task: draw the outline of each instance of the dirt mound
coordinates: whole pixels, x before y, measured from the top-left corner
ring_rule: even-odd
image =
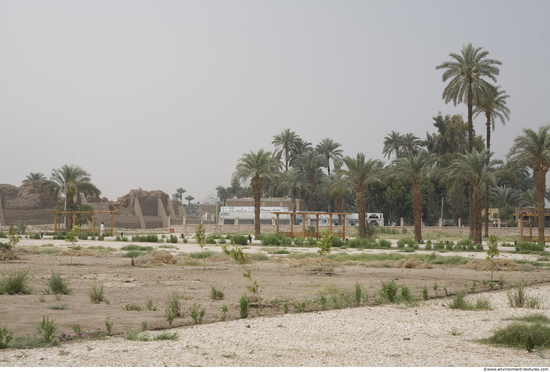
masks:
[[[495,264],[494,267],[494,271],[518,271],[522,270],[523,266],[512,261],[507,259],[494,259]],[[464,268],[474,270],[487,271],[491,271],[492,267],[491,261],[479,259],[475,259],[462,266]]]
[[[169,253],[156,253],[154,254],[142,255],[135,258],[134,261],[136,265],[148,266],[169,265],[174,265],[178,263],[177,259],[173,255]]]

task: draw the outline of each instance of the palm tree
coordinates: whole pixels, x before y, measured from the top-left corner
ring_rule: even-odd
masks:
[[[318,169],[319,171],[323,161],[323,157],[313,150],[309,150],[304,153],[297,158],[295,165],[304,172],[307,178],[307,187],[309,192],[310,202],[309,210],[312,211],[314,210],[314,200],[315,194],[316,182],[319,178]]]
[[[298,194],[302,192],[302,190],[305,186],[302,172],[296,169],[291,169],[284,173],[283,185],[287,191],[291,196],[293,207],[293,212],[296,213],[296,198]],[[295,223],[295,219],[295,215],[293,215],[293,222],[290,223]]]
[[[507,206],[515,205],[517,199],[517,195],[515,190],[508,186],[497,186],[490,189],[490,197],[492,204],[498,208],[503,208]]]
[[[507,157],[519,167],[523,167],[527,166],[533,169],[535,180],[535,187],[537,191],[538,236],[538,244],[545,244],[544,232],[545,222],[544,204],[546,185],[546,174],[548,171],[550,163],[550,135],[549,133],[550,125],[539,127],[538,133],[528,128],[523,130],[524,134],[515,138],[514,143]]]
[[[402,137],[401,148],[402,148],[401,152],[401,156],[413,155],[417,154],[421,145],[422,141],[416,136],[412,133],[407,133]]]
[[[479,98],[474,109],[474,118],[482,113],[485,114],[487,120],[486,123],[487,134],[486,141],[486,147],[490,152],[491,127],[494,132],[495,126],[495,120],[498,119],[505,125],[505,120],[509,120],[510,111],[506,104],[506,99],[509,97],[504,90],[499,90],[501,86],[497,86],[495,95],[491,95],[479,97]],[[485,188],[486,192],[485,203],[485,215],[488,216],[489,204],[489,186],[486,182]],[[485,237],[489,237],[488,230],[488,219],[486,219],[485,228]]]
[[[91,183],[91,175],[78,166],[72,165],[64,165],[59,169],[53,169],[50,179],[42,182],[41,187],[42,190],[47,190],[54,194],[59,198],[63,195],[65,200],[65,205],[64,210],[67,210],[67,205],[74,204],[74,198],[82,193],[86,196],[98,197],[101,193],[101,192],[96,186]]]
[[[334,162],[342,158],[342,150],[337,148],[341,147],[341,143],[335,142],[331,139],[325,137],[316,147],[317,153],[324,157],[324,165],[327,169],[327,173],[330,177],[330,161],[332,158],[333,162]]]
[[[287,128],[277,135],[273,136],[272,144],[276,147],[275,148],[274,156],[279,159],[284,156],[285,166],[285,171],[288,171],[289,163],[291,158],[291,154],[299,137],[297,136],[295,132]]]
[[[289,166],[294,166],[298,158],[303,154],[308,151],[313,151],[313,148],[311,143],[304,140],[298,137],[291,152],[291,156],[289,164]]]
[[[22,182],[22,183],[33,182],[41,182],[46,180],[46,178],[43,173],[34,173],[30,172],[26,177]]]
[[[501,61],[484,58],[490,53],[487,51],[482,51],[483,48],[476,48],[470,43],[462,47],[461,55],[450,53],[449,55],[454,60],[445,62],[438,66],[436,66],[436,70],[441,69],[445,70],[442,77],[444,82],[451,78],[449,83],[444,90],[442,96],[446,103],[453,101],[455,106],[459,103],[466,101],[468,110],[468,151],[472,153],[474,136],[473,127],[473,103],[480,101],[482,97],[485,97],[496,94],[496,89],[483,78],[488,78],[496,82],[496,77],[499,73],[499,69],[494,65],[501,65]],[[470,215],[471,221],[473,216],[473,199],[472,194],[473,190],[470,189]],[[470,236],[472,237],[474,233],[474,226],[470,223]]]
[[[251,151],[241,157],[236,167],[236,171],[233,175],[233,179],[244,180],[251,179],[250,186],[252,187],[254,200],[255,212],[254,225],[255,223],[255,235],[260,235],[260,210],[261,192],[265,178],[269,178],[278,172],[278,165],[276,160],[271,157],[271,152],[265,152],[262,148],[255,153]]]
[[[388,160],[392,154],[396,157],[399,157],[403,140],[403,136],[401,136],[398,132],[393,131],[384,138],[384,142],[383,155],[388,157]]]
[[[460,179],[468,181],[473,191],[472,195],[474,214],[474,220],[470,223],[475,226],[474,233],[474,237],[475,243],[482,243],[482,222],[481,218],[482,202],[482,187],[486,180],[494,182],[495,178],[495,172],[493,168],[496,165],[502,163],[500,160],[491,160],[492,153],[485,149],[480,152],[476,150],[470,153],[459,154],[458,158],[452,162],[444,177],[450,179]]]
[[[522,192],[519,197],[517,203],[520,208],[523,207],[530,207],[536,209],[537,207],[537,190],[535,189],[530,189],[532,190],[527,190]]]
[[[366,232],[365,220],[366,208],[366,201],[365,194],[369,183],[378,181],[378,172],[382,166],[380,161],[371,159],[366,160],[364,153],[358,153],[355,159],[348,156],[342,159],[348,170],[342,169],[337,170],[345,179],[349,188],[353,190],[356,194],[356,201],[359,223],[359,233],[361,237],[364,237]]]
[[[179,195],[180,202],[183,206],[183,195],[186,191],[185,189],[180,187],[181,188],[176,189],[176,195]]]
[[[423,150],[415,155],[409,154],[405,157],[394,159],[390,167],[384,173],[388,178],[403,179],[410,181],[412,188],[413,211],[415,227],[415,240],[422,239],[421,229],[422,219],[422,191],[421,193],[422,184],[431,177],[432,170],[436,160],[436,154],[429,154],[427,151]]]
[[[189,195],[186,198],[185,196],[185,200],[189,201],[188,202],[188,207],[190,207],[190,205],[191,201],[195,199],[193,196]]]

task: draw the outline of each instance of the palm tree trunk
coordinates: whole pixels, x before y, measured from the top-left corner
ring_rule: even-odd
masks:
[[[488,229],[489,217],[489,182],[490,181],[486,180],[485,185],[485,215],[486,219],[485,224],[485,232],[484,236],[489,237]],[[488,110],[486,113],[487,122],[486,123],[487,130],[486,145],[488,151],[490,151],[490,146],[491,126],[490,113]],[[489,163],[489,158],[488,161]]]
[[[545,218],[544,209],[545,203],[544,196],[544,192],[546,188],[546,173],[548,170],[546,165],[537,165],[534,168],[535,181],[535,185],[537,192],[537,206],[538,224],[538,244],[545,245],[545,233],[544,229],[545,225]]]
[[[468,101],[467,105],[468,113],[468,152],[472,154],[473,148],[473,100],[472,83],[472,79],[470,76],[468,79]],[[475,208],[473,194],[473,188],[470,184],[469,190],[470,212],[470,239],[473,239],[475,235],[475,231],[474,220],[475,216],[474,209]]]
[[[335,209],[337,213],[341,213],[342,211],[342,196],[338,195],[335,198]],[[342,225],[342,216],[340,215],[338,215],[338,221],[339,225]]]
[[[252,182],[254,201],[255,213],[254,211],[255,218],[254,216],[255,235],[258,236],[260,235],[260,210],[261,192],[261,188],[258,182]]]
[[[414,219],[415,229],[414,227],[415,235],[415,240],[420,241],[422,238],[422,230],[421,226],[422,222],[422,196],[421,189],[420,185],[414,185],[412,190],[413,200],[413,209]]]
[[[366,225],[365,226],[366,202],[365,197],[363,192],[362,190],[357,192],[356,193],[356,199],[358,215],[359,225],[359,229],[360,237],[365,237]]]
[[[473,194],[474,203],[475,235],[475,243],[482,243],[482,220],[481,216],[482,204],[482,195],[480,187],[475,187]]]
[[[295,221],[296,215],[295,216],[296,210],[296,191],[292,191],[292,195],[293,213],[291,220],[290,218],[290,223],[294,225],[295,225]]]
[[[309,189],[310,193],[310,211],[313,211],[314,205],[314,174],[313,172],[309,172],[309,181],[310,185]]]
[[[470,221],[469,238],[472,240],[476,239],[475,238],[475,211],[474,213],[475,207],[475,203],[474,199],[473,194],[474,193],[472,185],[469,185],[468,189],[469,193],[469,201]]]

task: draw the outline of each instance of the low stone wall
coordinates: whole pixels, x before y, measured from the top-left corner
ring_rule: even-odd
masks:
[[[24,221],[29,225],[54,224],[54,218],[53,209],[27,210],[22,210],[4,209],[5,225],[11,225],[15,224],[19,221]]]

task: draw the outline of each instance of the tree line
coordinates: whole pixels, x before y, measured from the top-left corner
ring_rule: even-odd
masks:
[[[467,121],[460,115],[433,116],[434,133],[427,133],[424,140],[412,133],[391,132],[384,138],[383,159],[367,159],[362,152],[353,157],[344,155],[341,144],[327,137],[314,146],[289,128],[272,137],[273,151],[262,149],[243,154],[238,162],[229,187],[217,186],[218,197],[222,202],[233,196],[253,196],[256,208],[255,233],[260,234],[259,215],[260,198],[290,196],[296,212],[296,198],[305,199],[307,211],[357,212],[359,216],[359,235],[365,236],[365,212],[383,212],[390,223],[402,217],[415,223],[415,239],[421,239],[421,223],[435,224],[440,217],[456,220],[460,218],[470,225],[470,236],[476,243],[482,241],[482,207],[487,217],[490,207],[501,208],[500,218],[509,219],[512,224],[515,206],[535,206],[539,222],[538,226],[539,242],[544,242],[544,198],[550,194],[546,189],[545,178],[550,162],[550,144],[549,125],[536,130],[526,129],[514,141],[505,161],[494,159],[490,148],[491,134],[498,120],[504,125],[511,115],[506,100],[510,97],[501,87],[496,85],[500,61],[488,58],[488,51],[466,44],[459,54],[450,53],[450,60],[435,67],[443,71],[442,81],[447,83],[442,95],[446,103],[467,104]],[[473,126],[473,119],[478,116],[486,117],[486,137],[477,136]],[[488,236],[488,218],[486,220],[484,236]]]

